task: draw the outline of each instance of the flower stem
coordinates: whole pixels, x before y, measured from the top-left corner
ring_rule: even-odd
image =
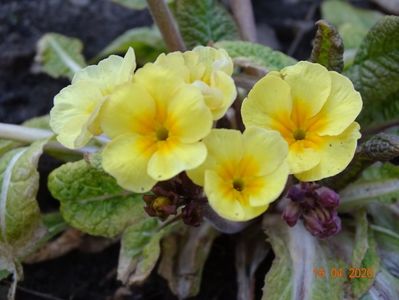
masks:
[[[148,7],[152,16],[160,31],[165,41],[167,47],[169,51],[184,51],[186,48],[173,16],[167,5],[165,0],[147,0]]]
[[[251,0],[230,0],[230,3],[233,14],[239,27],[240,34],[242,39],[247,41],[256,42],[257,38],[255,21],[254,16]]]
[[[29,144],[35,142],[35,141],[52,137],[54,134],[52,131],[43,129],[33,128],[17,125],[12,124],[0,123],[0,138],[10,140],[24,144]],[[58,153],[73,154],[78,154],[82,155],[88,152],[94,152],[98,150],[96,147],[84,147],[80,149],[73,150],[65,147],[56,141],[50,141],[45,145],[45,150],[54,151]]]

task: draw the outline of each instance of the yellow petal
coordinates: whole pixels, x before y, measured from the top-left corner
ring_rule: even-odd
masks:
[[[257,165],[259,165],[259,170],[255,176],[260,176],[270,174],[275,170],[285,161],[288,154],[288,145],[278,132],[255,127],[247,128],[243,135],[244,155],[256,161]],[[287,172],[286,176],[288,176]]]
[[[152,141],[140,136],[126,134],[128,135],[122,135],[112,140],[104,149],[102,155],[102,163],[104,170],[114,177],[115,177],[119,185],[126,189],[139,193],[147,192],[155,185],[156,181],[147,174],[148,162],[156,149]]]
[[[168,99],[166,121],[164,125],[169,131],[169,136],[173,138],[174,137],[185,143],[189,143],[196,142],[209,134],[212,126],[212,116],[210,111],[204,103],[202,95],[198,89],[192,86],[184,85],[173,95]]]
[[[96,65],[89,66],[77,72],[72,80],[72,84],[82,80],[91,82],[98,86],[98,87],[104,95],[108,95],[119,85],[131,80],[134,71],[136,66],[134,49],[130,48],[123,59],[121,56],[112,55],[101,61]]]
[[[257,184],[260,186],[248,186],[249,192],[250,193],[249,202],[251,206],[264,206],[269,204],[274,201],[280,196],[283,191],[285,187],[288,176],[289,170],[288,164],[284,162],[272,173],[270,174],[254,180],[253,184]]]
[[[151,158],[148,165],[148,174],[153,178],[157,180],[166,180],[171,178],[183,171],[192,169],[197,167],[205,160],[207,153],[205,145],[201,142],[189,144],[183,144],[168,138],[168,140],[164,142],[158,142],[158,149]]]
[[[191,81],[191,77],[189,68],[186,66],[185,59],[182,53],[180,52],[173,52],[166,55],[164,53],[160,54],[154,63],[154,64],[165,68],[170,70],[174,72],[175,76],[179,76],[183,78],[183,79],[186,83],[190,83]]]
[[[229,188],[228,184],[232,184],[230,183],[226,184],[220,176],[218,176],[216,172],[208,170],[205,174],[205,183],[204,190],[207,196],[210,206],[223,218],[234,221],[244,221],[252,219],[260,215],[268,209],[268,205],[252,207],[253,206],[248,205],[247,200],[242,198],[240,193]]]
[[[203,141],[206,145],[208,154],[206,160],[198,168],[187,171],[187,174],[192,181],[198,185],[204,186],[205,171],[208,169],[213,169],[219,165],[222,165],[231,172],[234,172],[236,168],[236,164],[240,161],[243,153],[243,145],[241,135],[239,131],[226,129],[213,129],[211,132]]]
[[[246,127],[254,126],[261,127],[268,129],[276,129],[276,123],[289,121],[292,109],[292,101],[290,91],[290,86],[280,77],[269,75],[267,75],[258,81],[249,93],[247,98],[243,102],[241,110],[243,121]]]
[[[302,61],[294,65],[284,68],[281,72],[283,78],[291,86],[291,93],[294,102],[293,113],[293,118],[297,120],[300,123],[308,118],[312,117],[320,111],[327,99],[330,93],[331,87],[331,77],[327,69],[321,65],[304,61]]]
[[[234,66],[232,60],[228,54],[225,49],[217,49],[212,47],[198,46],[191,51],[199,54],[199,61],[205,65],[209,70],[213,70],[210,72],[217,71],[221,71],[228,75],[232,75]]]
[[[50,125],[54,132],[58,134],[57,139],[60,143],[69,148],[77,148],[82,147],[89,141],[93,134],[88,129],[95,120],[102,105],[105,99],[100,92],[97,87],[90,82],[80,81],[63,89],[54,97],[54,106],[50,113]]]
[[[318,149],[318,145],[314,144],[311,142],[305,140],[297,141],[289,146],[288,162],[290,169],[290,174],[295,174],[303,172],[311,169],[317,165],[320,161],[320,152],[323,150]]]
[[[159,106],[164,109],[180,88],[185,85],[185,83],[182,77],[178,76],[172,71],[166,68],[153,64],[149,63],[142,68],[137,71],[134,77],[134,81],[143,86],[156,102],[158,107]]]
[[[217,120],[224,116],[227,110],[231,105],[234,101],[237,95],[237,91],[233,80],[231,77],[220,71],[212,72],[211,78],[210,89],[210,93],[205,90],[203,92],[205,102],[210,109],[212,113],[214,120]]]
[[[295,175],[300,181],[313,181],[336,175],[345,169],[352,159],[356,150],[357,142],[361,135],[359,131],[360,127],[358,123],[353,122],[343,133],[337,136],[325,136],[321,138],[323,142],[320,146],[320,163],[310,170]]]
[[[316,132],[320,135],[337,135],[343,132],[356,118],[359,114],[362,108],[362,102],[361,95],[355,90],[351,81],[344,76],[335,72],[329,72],[332,80],[331,92],[320,113],[315,116],[315,122],[309,129],[309,130]]]
[[[143,87],[136,83],[126,83],[115,90],[115,92],[110,95],[109,100],[104,106],[102,114],[101,126],[106,135],[112,138],[122,134],[133,133],[146,134],[152,130],[156,109],[155,102],[148,92]]]

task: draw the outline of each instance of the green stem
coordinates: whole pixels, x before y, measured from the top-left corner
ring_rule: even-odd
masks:
[[[19,125],[0,123],[0,138],[10,140],[24,144],[30,144],[36,141],[52,137],[54,134],[52,131],[43,129],[33,128],[23,126]],[[79,154],[83,155],[85,153],[96,152],[98,149],[95,147],[84,147],[80,149],[73,150],[65,147],[56,141],[50,141],[45,145],[45,150],[59,152],[57,153]]]
[[[165,0],[147,0],[148,7],[155,23],[156,23],[165,41],[167,47],[169,51],[184,51],[186,48],[173,16],[169,9],[167,4]]]
[[[242,39],[252,42],[256,42],[257,39],[256,28],[251,0],[230,0],[230,3],[233,14],[239,27],[240,35]]]

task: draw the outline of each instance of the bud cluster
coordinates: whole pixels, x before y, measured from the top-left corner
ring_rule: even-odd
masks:
[[[148,195],[142,196],[146,204],[144,208],[148,215],[153,217],[157,217],[163,220],[167,219],[169,216],[177,214],[179,208],[181,208],[181,216],[184,223],[193,226],[199,226],[203,218],[203,206],[206,202],[205,198],[202,195],[202,189],[190,180],[184,172],[171,180],[160,182],[153,187],[152,191],[152,195]]]
[[[302,219],[305,227],[311,234],[319,238],[326,238],[336,234],[341,230],[341,221],[338,215],[337,210],[340,200],[339,195],[334,191],[328,188],[315,183],[301,183],[291,187],[286,196],[289,200],[289,201],[283,212],[283,218],[290,227],[294,226],[300,218]]]

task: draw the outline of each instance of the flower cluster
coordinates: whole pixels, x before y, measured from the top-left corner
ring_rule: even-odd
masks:
[[[51,125],[60,143],[70,148],[83,147],[93,136],[104,135],[109,139],[102,152],[102,164],[105,171],[112,175],[123,188],[138,193],[153,192],[145,197],[147,214],[165,219],[181,206],[186,223],[198,224],[201,214],[196,205],[203,200],[202,190],[184,188],[189,178],[198,186],[202,186],[211,207],[221,216],[229,220],[242,221],[254,218],[266,211],[271,202],[277,199],[284,189],[289,174],[294,174],[300,181],[312,181],[335,175],[344,169],[353,157],[359,135],[359,125],[354,121],[361,109],[361,99],[348,79],[317,64],[302,62],[277,72],[271,72],[259,81],[249,93],[242,106],[242,118],[246,128],[243,133],[234,129],[218,129],[212,128],[215,121],[223,117],[238,95],[232,78],[233,62],[225,50],[199,46],[190,51],[161,54],[154,63],[148,63],[136,71],[134,49],[129,49],[124,58],[113,55],[96,65],[84,68],[75,75],[70,85],[62,90],[55,98],[51,116]],[[188,178],[177,184],[184,171]],[[195,191],[195,198],[192,194],[184,196],[187,190]]]

